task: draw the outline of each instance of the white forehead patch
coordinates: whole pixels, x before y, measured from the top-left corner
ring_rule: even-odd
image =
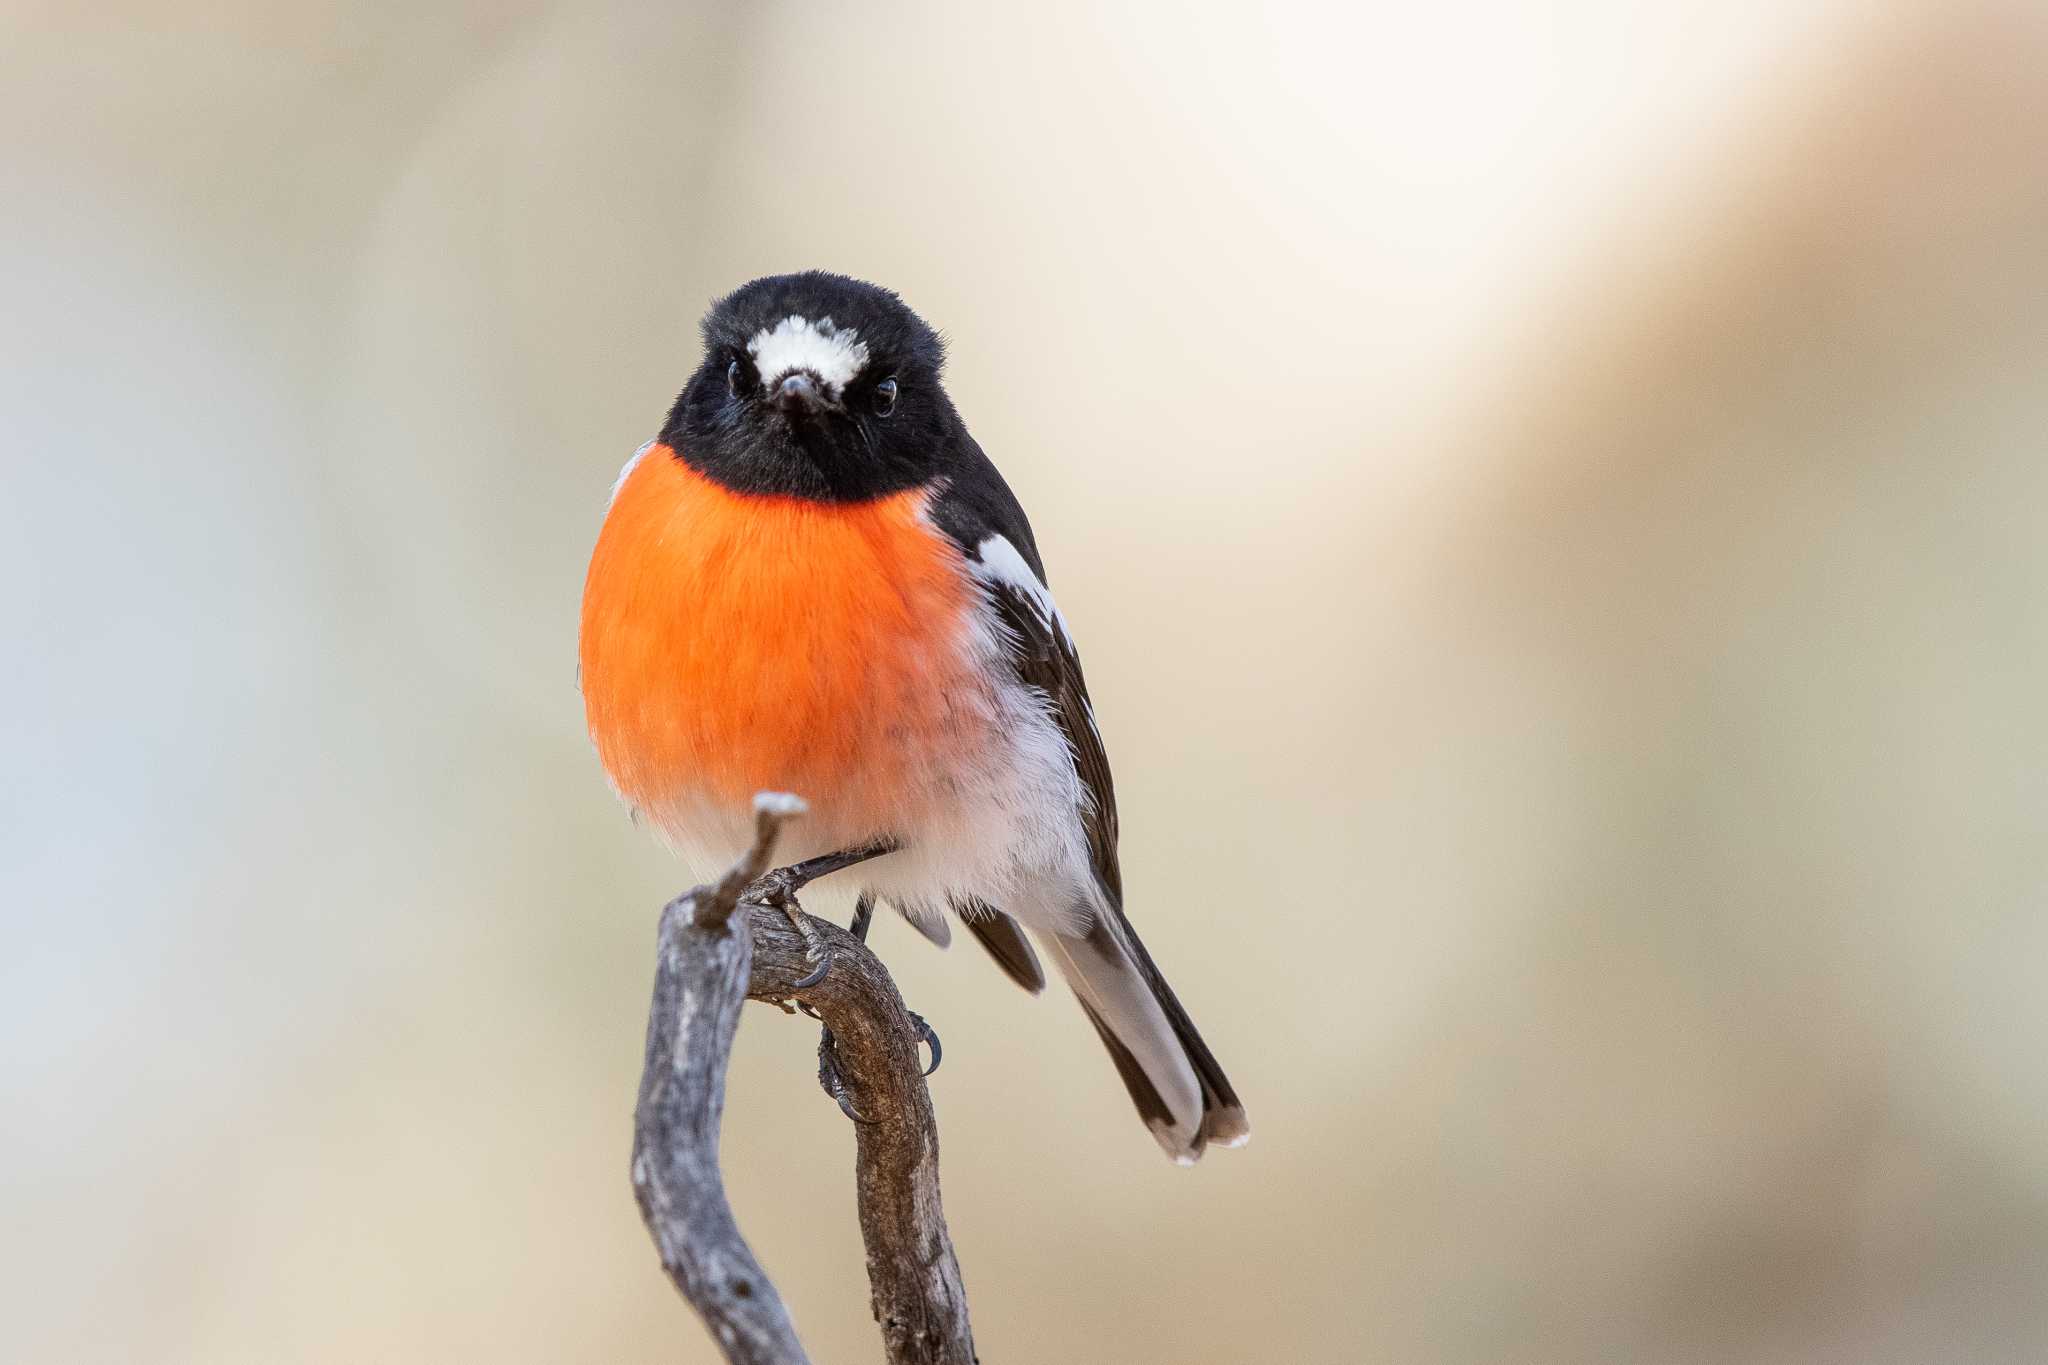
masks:
[[[793,370],[807,370],[816,374],[834,397],[866,366],[870,353],[853,328],[836,328],[830,316],[815,322],[793,314],[770,329],[760,330],[747,345],[765,389]]]

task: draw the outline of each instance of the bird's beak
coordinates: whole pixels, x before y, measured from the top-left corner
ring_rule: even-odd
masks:
[[[815,376],[803,371],[796,371],[785,375],[776,382],[771,390],[770,401],[775,407],[791,415],[808,415],[817,413],[829,405],[827,398]]]

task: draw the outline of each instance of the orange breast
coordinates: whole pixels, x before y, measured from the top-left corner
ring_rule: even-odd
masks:
[[[589,726],[606,770],[624,797],[661,819],[707,804],[741,812],[760,788],[797,791],[836,826],[860,810],[885,811],[927,786],[939,754],[972,741],[948,700],[966,681],[961,639],[971,601],[958,551],[922,521],[923,493],[909,492],[852,507],[730,492],[691,470],[658,444],[637,462],[619,490],[599,536],[587,579],[581,622],[581,680]]]

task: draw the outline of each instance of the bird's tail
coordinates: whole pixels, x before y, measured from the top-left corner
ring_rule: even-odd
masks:
[[[1047,935],[1047,945],[1104,1043],[1141,1116],[1164,1150],[1181,1164],[1192,1164],[1210,1143],[1233,1148],[1249,1138],[1247,1117],[1230,1083],[1120,909],[1112,901],[1092,914],[1094,925],[1085,935]]]

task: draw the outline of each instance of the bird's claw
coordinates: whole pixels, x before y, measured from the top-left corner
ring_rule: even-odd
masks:
[[[846,1117],[854,1123],[866,1125],[874,1122],[859,1113],[852,1103],[837,1051],[835,1039],[830,1027],[821,1030],[818,1079],[821,1087],[835,1102]]]
[[[818,1054],[819,1060],[818,1079],[821,1089],[833,1100],[848,1119],[856,1123],[866,1125],[875,1122],[859,1112],[852,1103],[850,1088],[837,1050],[836,1039],[830,1027],[822,1027]],[[938,1068],[942,1055],[942,1045],[936,1032],[918,1013],[907,1011],[920,1042],[931,1050],[931,1061],[921,1074],[928,1077]],[[797,1009],[816,1017],[815,1012],[801,1002],[797,1002]]]
[[[827,977],[831,964],[831,952],[810,922],[808,918],[792,899],[785,897],[780,899],[778,905],[804,943],[807,961],[813,964],[813,970],[793,983],[792,989],[803,990],[816,986]]]
[[[821,1087],[851,1121],[861,1124],[873,1123],[854,1107],[830,1026],[821,1029],[818,1078]],[[805,942],[814,970],[792,984],[792,990],[804,990],[816,986],[827,977],[831,964],[831,953],[794,904],[786,901],[782,907]],[[906,1011],[920,1043],[929,1048],[932,1059],[921,1075],[928,1077],[936,1071],[943,1055],[939,1037],[923,1017],[912,1011]],[[872,919],[873,899],[865,894],[860,899],[850,931],[863,945]],[[793,1002],[798,1010],[815,1018],[820,1017],[810,1006],[801,1000]]]
[[[938,1069],[942,1058],[942,1048],[939,1036],[922,1016],[913,1011],[907,1011],[920,1041],[929,1048],[931,1056],[930,1064],[922,1071],[923,1076],[928,1077]]]

